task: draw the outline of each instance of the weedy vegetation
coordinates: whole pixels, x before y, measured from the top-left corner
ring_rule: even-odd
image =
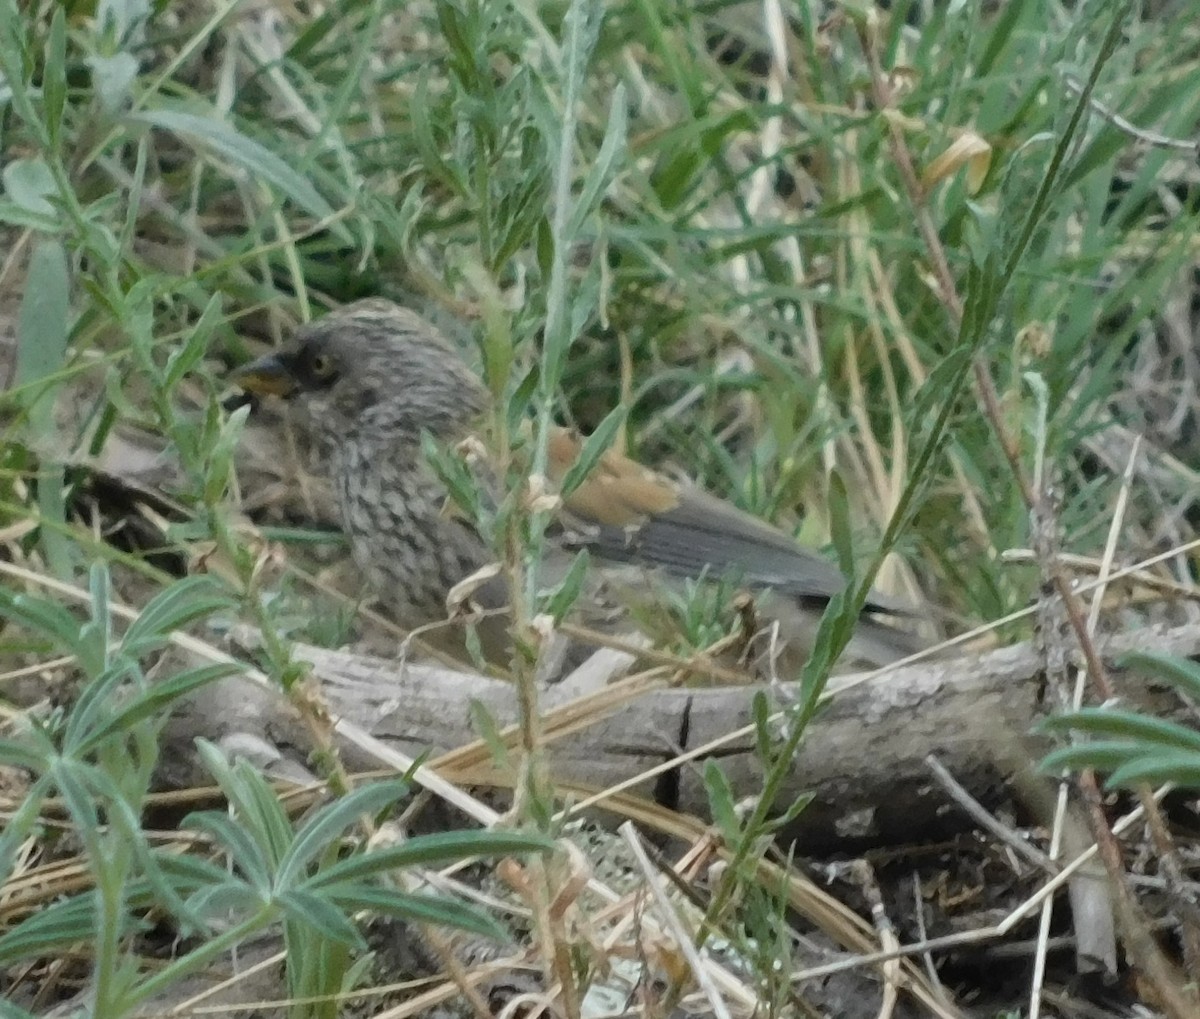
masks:
[[[299,3],[0,0],[0,335],[8,385],[0,399],[1,618],[0,1012],[38,1015],[64,1000],[106,1019],[162,1002],[260,936],[278,937],[291,1015],[376,1014],[375,992],[402,1001],[363,938],[374,917],[503,939],[513,926],[497,907],[418,887],[428,868],[521,853],[531,961],[559,1013],[593,1016],[610,959],[553,905],[583,864],[550,851],[564,831],[553,775],[544,765],[535,668],[547,622],[566,618],[580,574],[547,591],[537,568],[548,511],[537,490],[555,421],[590,434],[581,471],[612,444],[688,478],[834,554],[853,583],[826,613],[816,651],[782,717],[754,701],[761,787],[735,793],[715,757],[701,767],[725,864],[653,951],[628,934],[641,969],[626,997],[647,1014],[665,1014],[687,994],[714,1014],[804,1014],[817,990],[795,981],[797,940],[799,869],[770,840],[805,809],[777,798],[870,586],[937,608],[934,625],[957,634],[1070,587],[1059,553],[1130,563],[1157,555],[1174,597],[1125,600],[1109,621],[1127,629],[1180,620],[1194,591],[1197,463],[1195,328],[1200,27],[1181,3],[797,3],[388,0]],[[347,769],[295,641],[341,644],[354,630],[353,598],[330,602],[311,576],[345,553],[318,496],[245,409],[228,410],[227,371],[330,305],[368,294],[411,302],[463,341],[497,400],[492,436],[508,459],[509,497],[486,503],[454,451],[435,454],[457,500],[491,538],[517,593],[514,671],[526,765],[511,827],[467,828],[392,844],[379,833],[424,774],[369,781]],[[251,666],[226,652],[225,635],[248,626],[260,636],[254,674],[291,702],[321,753],[311,766],[332,797],[298,799],[213,743],[196,749],[211,788],[165,794],[155,783],[171,716],[189,695]],[[1156,820],[1153,850],[1176,890],[1196,887],[1196,838],[1172,832],[1146,783],[1200,786],[1196,726],[1099,705],[1047,722],[1063,742],[1044,768],[1070,771],[1095,799],[1129,788]],[[1200,934],[1185,909],[1153,938],[1118,857],[1111,870],[1130,985],[1173,1017],[1194,1006]],[[989,985],[990,964],[956,961],[942,976],[896,967],[863,998],[871,1015],[900,988],[918,1014],[957,1015],[956,996],[1014,1015],[1066,997],[1066,968]],[[655,660],[679,666],[739,624],[700,587],[669,609],[680,621]],[[1196,670],[1166,655],[1134,663],[1196,701]],[[738,980],[714,986],[693,948],[735,955]],[[1034,634],[1029,616],[1000,624],[988,640],[1006,645]],[[500,754],[499,729],[479,721]]]

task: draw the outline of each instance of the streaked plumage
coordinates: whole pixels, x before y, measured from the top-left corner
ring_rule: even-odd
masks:
[[[301,329],[290,345],[240,371],[234,379],[245,389],[295,398],[325,456],[354,558],[383,604],[407,627],[421,626],[446,617],[446,596],[456,584],[495,558],[469,523],[446,511],[446,493],[422,454],[422,431],[446,443],[465,438],[483,421],[489,401],[485,388],[442,334],[413,311],[380,299],[358,301]],[[566,497],[551,534],[564,549],[588,548],[599,576],[589,596],[618,597],[630,573],[681,578],[730,576],[763,596],[785,637],[804,646],[826,601],[845,586],[840,572],[825,558],[800,546],[787,534],[692,485],[676,483],[614,451],[607,452],[581,486]],[[916,644],[909,635],[866,617],[860,622],[855,658],[876,666],[911,652]],[[578,456],[579,439],[564,429],[552,437],[549,482],[559,482]],[[484,608],[498,608],[507,601],[503,584],[495,578],[472,594]],[[891,613],[897,608],[880,596],[866,606],[871,613]],[[606,566],[624,580],[605,583]]]

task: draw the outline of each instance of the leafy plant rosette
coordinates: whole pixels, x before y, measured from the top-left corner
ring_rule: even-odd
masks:
[[[270,782],[247,761],[230,762],[215,745],[200,741],[199,752],[229,807],[185,817],[177,837],[152,837],[142,825],[167,718],[181,698],[241,668],[231,661],[169,671],[162,655],[178,629],[234,607],[230,596],[210,577],[189,577],[165,588],[118,634],[123,615],[113,603],[108,569],[100,564],[91,569],[87,617],[46,599],[0,590],[0,617],[37,643],[72,656],[84,681],[71,707],[20,716],[13,735],[0,740],[0,763],[29,776],[28,792],[0,835],[0,895],[17,873],[23,848],[46,833],[56,800],[81,851],[89,887],[59,896],[48,895],[0,937],[0,969],[88,946],[91,973],[87,989],[96,1015],[121,1016],[253,937],[280,925],[286,949],[288,991],[294,1001],[321,999],[321,1008],[335,1006],[337,994],[350,989],[363,968],[351,955],[367,948],[358,928],[362,914],[454,927],[487,937],[504,938],[504,929],[491,915],[452,898],[413,891],[417,884],[396,873],[479,857],[549,851],[550,839],[513,831],[449,831],[376,847],[363,835],[363,824],[388,812],[410,787],[405,779],[366,784],[294,821]],[[143,934],[165,922],[179,934],[181,949],[168,963],[145,963]],[[0,1015],[25,1015],[7,1002]],[[148,662],[167,676],[153,679]]]

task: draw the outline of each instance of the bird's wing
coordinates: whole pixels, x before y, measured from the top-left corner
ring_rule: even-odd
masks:
[[[730,504],[689,485],[675,483],[612,450],[604,455],[583,483],[565,498],[558,526],[563,542],[588,548],[597,558],[660,569],[676,577],[695,578],[706,572],[714,577],[727,576],[753,587],[768,588],[798,600],[827,599],[846,587],[842,573],[826,558],[797,544],[792,537]],[[555,436],[550,451],[552,481],[559,480],[574,461],[579,441],[566,432]],[[902,606],[874,593],[865,608],[872,611],[903,612]]]

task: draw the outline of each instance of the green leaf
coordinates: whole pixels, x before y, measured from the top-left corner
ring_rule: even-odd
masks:
[[[38,504],[42,525],[39,530],[39,538],[52,574],[62,580],[73,580],[76,551],[67,540],[63,468],[49,457],[57,427],[54,420],[54,395],[60,384],[54,377],[64,364],[69,335],[70,293],[68,267],[64,248],[58,240],[44,238],[34,246],[19,312],[15,383],[21,388],[22,403],[28,414],[28,424],[34,447],[42,455],[38,484]]]
[[[245,883],[233,877],[226,868],[214,862],[196,855],[181,855],[177,852],[161,849],[152,850],[157,866],[171,883],[178,893],[189,894],[195,891],[228,881],[234,881],[244,889]]]
[[[832,668],[836,653],[840,653],[845,641],[839,638],[839,632],[844,630],[843,620],[847,613],[846,591],[840,591],[830,598],[821,617],[814,636],[812,652],[801,673],[800,681],[803,703],[809,703],[820,694]]]
[[[197,739],[197,751],[219,785],[233,809],[238,822],[248,831],[270,864],[269,869],[272,874],[286,855],[294,838],[294,833],[287,815],[278,798],[264,777],[244,762],[231,765],[221,750],[210,742]]]
[[[174,390],[187,374],[197,366],[206,354],[214,328],[223,320],[220,294],[214,294],[209,300],[200,318],[181,347],[172,352],[168,358],[164,374],[164,388],[169,392]]]
[[[42,771],[46,765],[47,753],[53,753],[53,748],[49,747],[38,749],[31,749],[26,743],[19,739],[0,739],[0,762],[11,767],[25,769],[36,774]],[[30,732],[22,733],[23,738],[33,734],[41,735],[41,730],[35,729]]]
[[[349,881],[356,881],[400,867],[421,866],[440,866],[473,858],[552,851],[555,843],[544,836],[503,831],[453,831],[416,837],[401,845],[373,851],[339,862],[317,874],[306,885],[311,888]]]
[[[27,59],[27,44],[25,36],[32,23],[22,13],[14,0],[0,0],[0,102],[11,102],[13,109],[31,132],[39,148],[49,148],[49,140],[45,126],[34,105],[28,68],[32,65],[32,60]]]
[[[286,161],[258,142],[243,135],[224,121],[187,112],[160,108],[130,112],[128,119],[171,132],[200,148],[209,150],[237,165],[255,178],[271,185],[316,219],[324,220],[333,216],[334,211],[308,180],[296,173]],[[334,222],[329,228],[345,243],[351,243],[350,235],[343,225]]]
[[[0,886],[5,886],[12,874],[17,853],[41,823],[40,813],[45,800],[51,790],[51,783],[47,775],[40,775],[25,793],[15,811],[9,814],[0,833]],[[15,767],[27,768],[31,773],[37,775],[45,768],[45,760],[43,756],[31,753],[7,740],[0,740],[0,761]]]
[[[510,434],[518,434],[522,423],[526,418],[531,401],[540,381],[540,369],[536,360],[514,389],[507,406],[507,426]]]
[[[1157,652],[1134,651],[1122,656],[1118,662],[1119,667],[1140,671],[1176,686],[1180,691],[1191,698],[1200,700],[1200,663],[1176,656]]]
[[[306,821],[296,833],[294,841],[279,868],[277,881],[280,887],[289,888],[303,878],[303,872],[313,860],[337,841],[350,827],[396,803],[409,789],[408,783],[401,781],[386,781],[364,785],[322,808]]]
[[[578,237],[585,220],[599,201],[603,191],[611,182],[614,168],[624,153],[626,142],[628,117],[625,89],[622,83],[617,84],[610,106],[611,112],[601,146],[578,194],[564,235],[569,242]]]
[[[1180,725],[1135,713],[1099,708],[1083,708],[1078,711],[1052,717],[1044,721],[1039,728],[1045,731],[1056,732],[1071,730],[1116,737],[1149,745],[1170,746],[1200,752],[1200,733]]]
[[[847,590],[852,588],[855,569],[849,502],[844,481],[839,471],[835,470],[830,474],[828,489],[828,512],[832,541],[842,574],[847,580]]]
[[[582,484],[606,452],[610,450],[615,439],[626,418],[626,408],[617,406],[607,414],[590,436],[585,440],[578,457],[566,473],[560,486],[560,491],[563,497],[568,496]]]
[[[37,217],[36,221],[44,221],[53,229],[58,226],[57,211],[49,198],[58,195],[58,184],[51,170],[44,160],[39,158],[20,158],[9,161],[0,173],[5,193],[12,204],[20,209]]]
[[[502,941],[506,940],[506,931],[491,918],[477,909],[447,897],[415,894],[382,887],[354,883],[330,885],[323,892],[347,910],[369,910],[382,915],[394,916],[411,922],[428,923],[458,928]]]
[[[290,920],[316,930],[324,937],[336,942],[358,948],[366,948],[363,939],[343,910],[338,907],[327,893],[319,895],[299,888],[289,888],[276,898]]]
[[[412,132],[410,137],[427,173],[460,198],[469,198],[470,189],[466,180],[455,165],[442,158],[439,145],[434,133],[430,113],[434,107],[429,96],[428,71],[423,69],[417,74],[410,110]]]
[[[215,811],[205,811],[188,815],[183,822],[183,827],[207,833],[228,856],[237,872],[241,874],[264,902],[270,898],[273,885],[273,871],[258,842],[244,826],[226,814]]]
[[[1193,753],[1171,752],[1148,755],[1132,760],[1116,769],[1105,784],[1109,787],[1127,787],[1144,783],[1156,784],[1171,783],[1184,788],[1200,789],[1200,754]]]
[[[703,778],[711,813],[728,846],[737,846],[742,836],[742,826],[737,816],[733,790],[723,770],[714,759],[710,758],[705,762]]]
[[[121,659],[113,666],[92,674],[92,678],[81,690],[75,704],[67,718],[63,731],[64,752],[69,752],[77,756],[83,756],[82,746],[87,745],[95,729],[110,719],[120,685],[138,672],[136,662]],[[94,740],[90,745],[94,748]]]
[[[65,805],[69,816],[90,849],[94,849],[100,826],[97,800],[88,780],[98,778],[99,772],[80,762],[58,757],[52,762],[48,773]]]
[[[13,596],[0,588],[0,614],[13,622],[50,639],[62,650],[75,654],[82,621],[60,605],[27,595]]]
[[[7,967],[19,962],[55,954],[58,948],[80,942],[89,942],[94,938],[95,928],[94,895],[87,893],[46,905],[0,937],[0,966]]]
[[[781,830],[794,823],[814,799],[814,794],[806,793],[799,795],[788,805],[786,809],[772,819],[771,824],[772,830]]]
[[[131,731],[138,723],[162,714],[176,702],[200,688],[218,680],[242,672],[242,666],[237,663],[216,663],[211,665],[185,671],[163,681],[157,682],[118,711],[107,721],[99,725],[79,746],[83,752],[88,752],[101,742],[112,736]]]
[[[88,675],[97,675],[108,668],[111,664],[112,638],[112,620],[109,603],[110,583],[106,565],[102,561],[93,564],[89,572],[90,618],[80,630],[77,653],[82,667]]]
[[[31,386],[49,380],[62,369],[68,345],[70,302],[69,275],[65,250],[57,240],[43,239],[34,246],[19,313],[15,384],[19,387]],[[53,433],[52,388],[46,386],[23,394],[23,403],[28,408],[34,434],[41,439]]]
[[[0,222],[24,229],[28,229],[47,234],[57,234],[63,232],[64,226],[56,215],[49,215],[29,209],[17,202],[0,200]]]
[[[478,518],[482,509],[480,494],[476,480],[462,459],[450,452],[443,449],[436,439],[427,432],[423,431],[421,436],[422,452],[423,456],[437,474],[440,481],[444,484],[453,503],[474,519]]]
[[[208,576],[191,576],[178,581],[155,595],[126,630],[121,646],[124,653],[134,657],[138,657],[165,644],[174,631],[215,612],[233,608],[236,603],[215,579]]]
[[[102,110],[109,115],[118,113],[131,97],[133,84],[137,78],[139,70],[138,60],[130,53],[124,51],[113,54],[90,54],[86,59],[92,74],[92,85]]]
[[[771,730],[771,708],[765,691],[759,690],[754,695],[752,702],[752,712],[755,728],[757,754],[764,766],[768,766],[774,756],[775,737]]]
[[[1058,774],[1064,771],[1076,771],[1087,768],[1108,772],[1120,767],[1143,752],[1143,745],[1128,741],[1090,741],[1081,744],[1060,748],[1047,754],[1039,766],[1039,770],[1048,774]]]
[[[220,880],[213,880],[194,890],[188,897],[186,904],[188,915],[198,919],[193,925],[199,932],[228,925],[230,917],[243,918],[268,906],[273,911],[282,912],[273,900],[264,900],[261,890],[235,876],[224,874]]]
[[[510,766],[511,760],[508,749],[502,737],[495,720],[484,704],[473,697],[468,704],[474,730],[487,746],[493,760],[499,768],[506,768]]]
[[[543,604],[543,611],[551,616],[556,622],[561,621],[575,604],[589,571],[590,557],[586,548],[576,554],[566,575],[560,583],[548,593]]]
[[[231,413],[220,429],[216,441],[209,447],[203,494],[205,505],[215,506],[223,499],[232,473],[232,467],[244,425],[249,413],[249,406],[244,406]]]
[[[51,145],[57,150],[64,109],[66,104],[66,36],[65,11],[63,5],[56,5],[52,18],[44,55],[42,86],[46,125]]]

